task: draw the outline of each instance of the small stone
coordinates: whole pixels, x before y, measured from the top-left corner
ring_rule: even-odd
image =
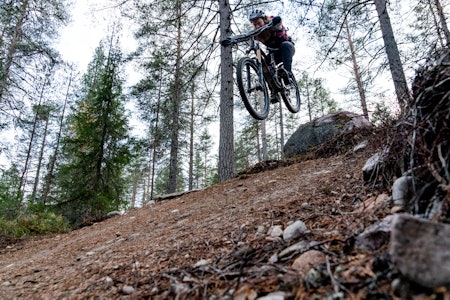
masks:
[[[204,259],[203,259],[199,260],[199,261],[195,263],[194,267],[198,267],[208,265],[209,263],[209,261]]]
[[[132,286],[126,285],[124,287],[123,285],[122,292],[125,294],[129,295],[135,292],[135,290]]]
[[[276,253],[272,255],[269,259],[269,263],[274,263],[278,262],[278,256]]]
[[[2,286],[10,286],[11,284],[12,283],[8,281],[4,281],[2,284]]]
[[[283,233],[283,238],[285,241],[289,241],[297,238],[306,233],[307,233],[307,228],[305,223],[299,220],[297,220],[286,228]]]
[[[412,191],[413,177],[411,176],[403,176],[395,180],[395,181],[392,186],[392,199],[394,203],[395,206],[400,206],[404,207],[407,202],[408,204],[409,200],[409,199],[412,195]]]
[[[272,226],[269,230],[268,234],[272,237],[279,237],[283,235],[283,231],[281,226],[279,225],[274,225],[276,226]]]
[[[368,141],[367,140],[363,140],[363,141],[356,145],[353,149],[354,152],[357,152],[367,147],[368,143]]]
[[[295,260],[292,266],[292,268],[296,270],[300,273],[305,275],[313,268],[317,265],[324,263],[326,259],[325,255],[321,252],[316,250],[311,250],[306,252],[301,255],[296,259]]]
[[[259,226],[258,226],[257,230],[257,234],[263,234],[265,231],[265,227],[261,225]]]
[[[105,284],[105,288],[109,288],[113,286],[113,282],[114,283],[112,278],[108,277],[107,276],[104,280]]]
[[[119,211],[112,211],[106,214],[106,218],[111,218],[116,216],[120,216],[121,214],[121,212]]]

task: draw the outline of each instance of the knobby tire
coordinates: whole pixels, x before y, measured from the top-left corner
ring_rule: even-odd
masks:
[[[258,67],[256,63],[252,58],[244,57],[238,61],[237,70],[237,86],[243,102],[247,110],[254,119],[261,120],[267,118],[269,111],[269,97],[267,84],[264,79],[260,80],[261,76],[258,75]]]
[[[285,90],[280,93],[283,100],[288,110],[292,113],[296,113],[300,110],[301,102],[300,92],[298,86],[297,82],[293,74],[288,72],[284,69],[281,69],[279,72],[281,73],[281,77],[284,78],[289,78],[289,83],[285,85]]]

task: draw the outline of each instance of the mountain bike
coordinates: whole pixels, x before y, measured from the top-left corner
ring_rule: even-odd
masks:
[[[274,51],[279,50],[276,48],[267,48],[268,53],[264,52],[259,43],[255,38],[258,34],[272,26],[271,21],[269,23],[257,29],[246,34],[234,36],[220,42],[224,47],[237,44],[245,41],[249,41],[249,47],[246,51],[246,56],[239,59],[236,69],[236,76],[238,89],[243,102],[250,115],[258,120],[263,120],[268,117],[270,103],[280,102],[280,96],[286,106],[291,113],[297,113],[300,109],[301,101],[300,94],[296,79],[293,74],[285,69],[282,62],[276,63],[274,57]]]

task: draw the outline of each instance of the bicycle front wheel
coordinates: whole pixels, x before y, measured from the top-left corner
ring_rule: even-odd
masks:
[[[246,108],[252,117],[258,120],[263,120],[268,116],[269,110],[269,101],[268,88],[263,76],[258,74],[258,67],[256,63],[252,58],[244,57],[239,60],[237,67],[237,85],[243,102]]]
[[[286,106],[291,113],[296,113],[300,110],[301,100],[300,93],[297,82],[293,74],[288,72],[283,68],[279,70],[281,79],[284,86],[281,92],[282,98]]]

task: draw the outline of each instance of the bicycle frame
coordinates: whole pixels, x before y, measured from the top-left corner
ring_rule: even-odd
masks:
[[[255,56],[257,62],[258,68],[259,78],[261,82],[265,81],[268,83],[269,87],[272,92],[277,92],[282,88],[282,84],[278,78],[277,73],[278,68],[283,64],[281,62],[277,65],[275,64],[274,55],[275,54],[271,53],[269,59],[268,56],[261,48],[258,41],[257,42],[253,36],[250,39],[250,47],[246,51],[247,57],[252,58],[251,52],[253,52]],[[276,49],[270,49],[273,50],[278,50]]]

